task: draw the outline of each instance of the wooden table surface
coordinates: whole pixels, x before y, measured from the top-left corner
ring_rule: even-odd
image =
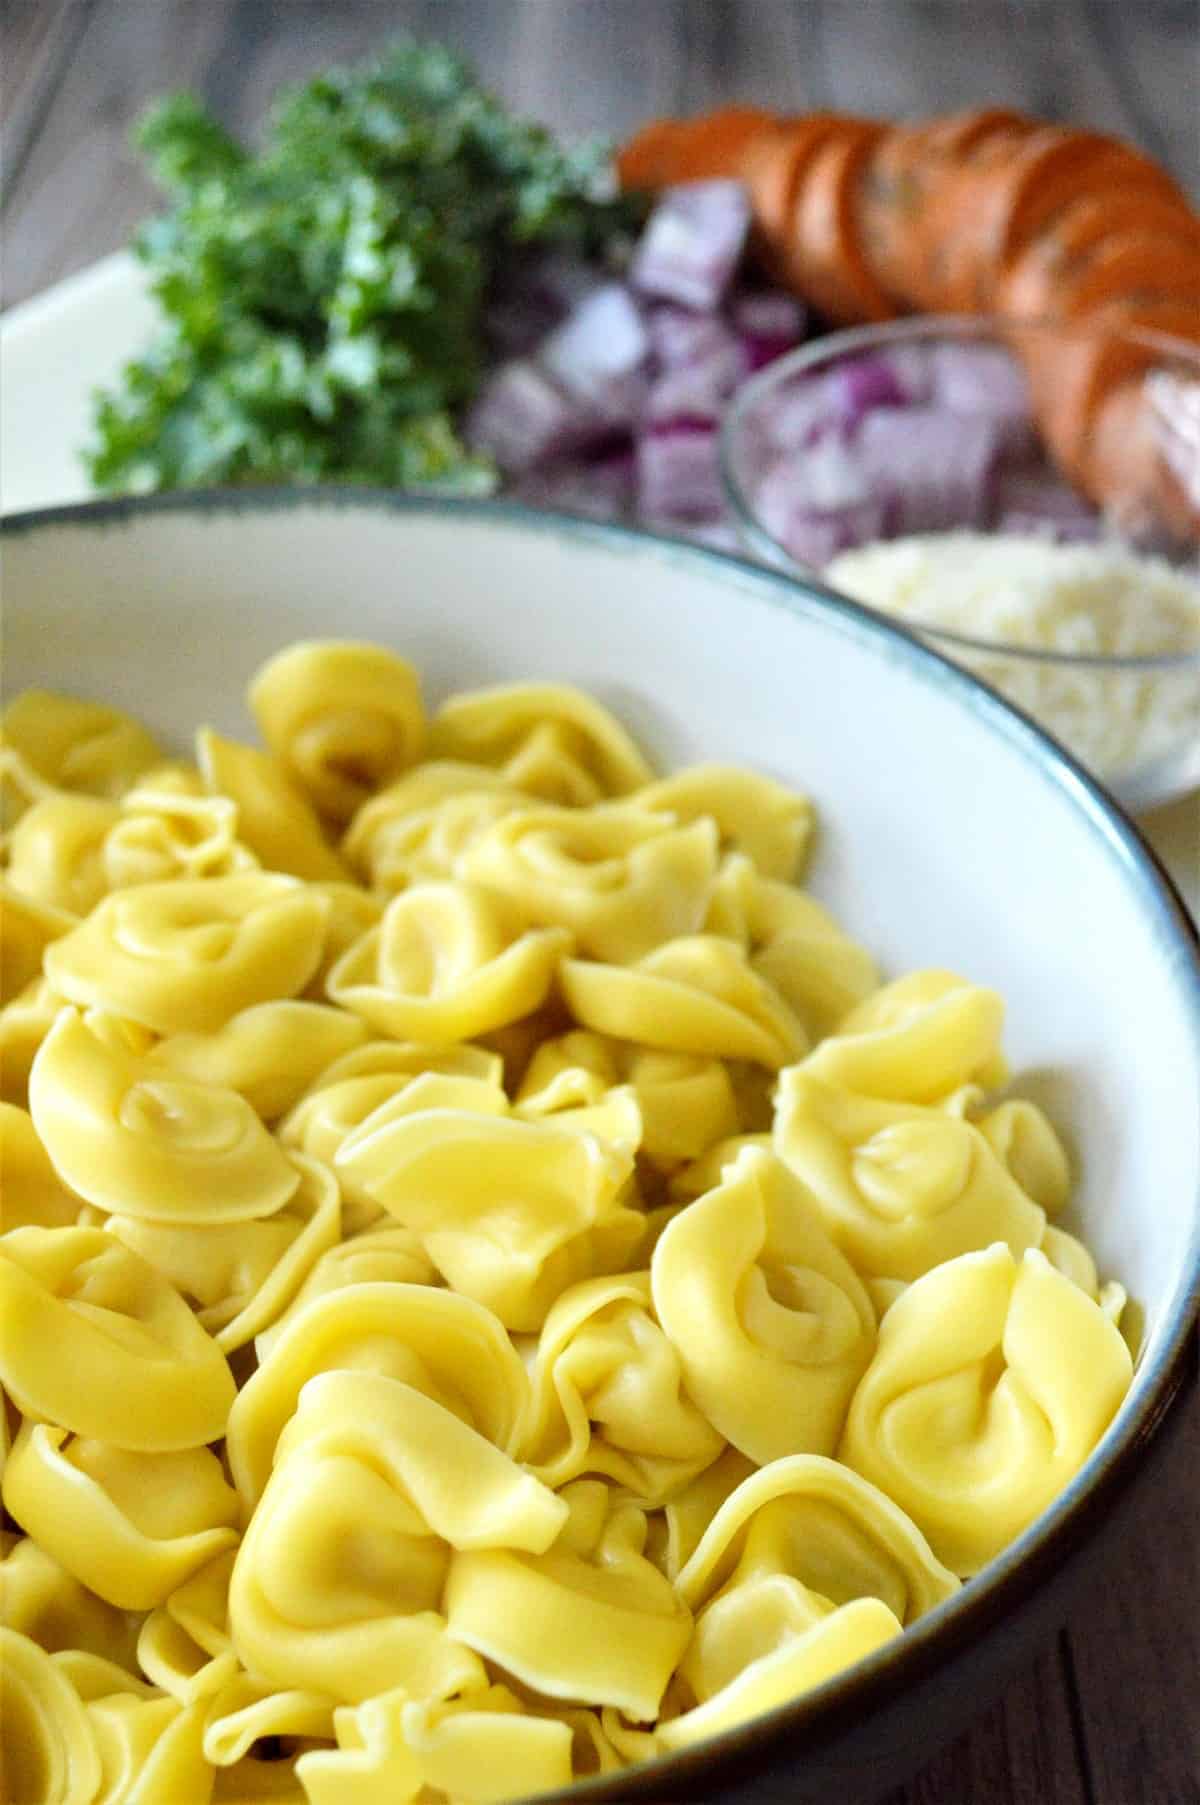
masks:
[[[149,99],[171,85],[194,86],[234,129],[252,130],[275,86],[336,58],[353,58],[406,27],[465,49],[508,100],[563,130],[622,133],[652,113],[694,111],[727,99],[750,99],[792,110],[829,106],[899,116],[999,99],[1137,138],[1200,194],[1200,0],[274,0],[6,0],[2,143],[5,194],[2,218],[6,302],[21,299],[116,247],[156,201],[126,143],[130,122]],[[1200,1805],[1200,1395],[1194,1395],[1155,1484],[1138,1497],[1109,1568],[1053,1644],[889,1805]]]

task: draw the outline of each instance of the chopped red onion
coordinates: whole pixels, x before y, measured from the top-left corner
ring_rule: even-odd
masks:
[[[742,355],[735,342],[708,357],[695,363],[667,370],[651,384],[646,401],[645,418],[654,428],[673,425],[693,425],[715,426],[746,370]]]
[[[675,301],[704,311],[717,308],[741,258],[750,222],[750,207],[745,189],[739,182],[718,180],[690,183],[667,190],[654,209],[636,247],[630,268],[630,281],[642,294]]]
[[[796,347],[804,338],[807,321],[806,310],[797,299],[779,290],[757,293],[745,293],[735,296],[730,307],[731,321],[741,340],[750,372],[755,372]]]
[[[909,391],[887,355],[867,354],[840,360],[824,374],[823,385],[830,412],[840,425],[852,428],[873,408],[905,406],[911,399]]]
[[[932,384],[931,403],[957,413],[982,416],[994,422],[1000,430],[1006,455],[1030,454],[1037,448],[1037,435],[1033,424],[1031,395],[1025,374],[1014,356],[998,345],[946,343],[935,345],[931,352]]]
[[[467,418],[465,435],[470,446],[491,455],[503,471],[520,476],[548,457],[574,448],[597,430],[594,416],[564,392],[539,366],[523,358],[500,365],[487,379]]]
[[[938,407],[874,408],[864,416],[854,441],[854,459],[870,493],[895,500],[894,530],[901,535],[983,525],[988,515],[1004,434],[997,422],[981,415],[953,413]]]
[[[714,431],[687,427],[676,427],[648,433],[636,445],[637,506],[641,519],[667,521],[720,519],[724,507],[717,452],[717,436]]]
[[[543,367],[572,396],[586,403],[611,424],[631,424],[640,410],[646,387],[644,368],[649,350],[648,334],[635,299],[623,284],[611,281],[592,291],[545,341],[538,357]]]
[[[875,497],[840,509],[795,511],[780,538],[792,558],[808,567],[820,570],[840,552],[851,550],[889,536],[890,518],[887,502]]]
[[[861,506],[872,499],[871,488],[860,462],[838,436],[828,433],[809,449],[778,460],[759,484],[755,498],[755,510],[766,530],[782,543],[786,541],[795,517],[834,514]]]
[[[565,461],[549,469],[529,472],[513,490],[515,498],[532,507],[558,510],[597,520],[617,520],[626,517],[632,504],[634,485],[634,457],[630,449],[597,459]]]
[[[742,357],[738,336],[720,316],[695,312],[678,306],[665,304],[654,306],[648,311],[646,322],[652,356],[664,370],[685,367],[723,355]]]

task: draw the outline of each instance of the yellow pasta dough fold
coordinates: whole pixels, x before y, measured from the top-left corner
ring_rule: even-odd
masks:
[[[114,707],[44,690],[30,688],[13,699],[0,716],[0,735],[46,783],[60,789],[116,799],[162,757],[153,737],[133,717]]]
[[[47,1155],[28,1112],[12,1103],[0,1102],[0,1232],[27,1225],[48,1228],[72,1226],[77,1222],[84,1201],[63,1182]]]
[[[429,751],[432,758],[466,761],[497,768],[512,784],[546,800],[576,806],[624,795],[649,783],[654,775],[628,733],[600,703],[577,689],[556,684],[518,683],[459,693],[448,698],[430,722]]]
[[[275,1213],[296,1190],[300,1175],[243,1097],[231,1089],[180,1077],[119,1045],[116,1035],[104,1040],[72,1010],[63,1011],[37,1054],[30,1077],[30,1107],[34,1124],[59,1175],[93,1205],[110,1213],[183,1223],[235,1222]]]
[[[611,1705],[642,1721],[655,1718],[664,1690],[689,1638],[692,1618],[671,1585],[644,1555],[647,1519],[635,1505],[618,1501],[604,1481],[580,1479],[567,1486],[561,1496],[570,1508],[570,1519],[556,1543],[544,1553],[524,1553],[493,1547],[454,1554],[446,1586],[446,1613],[451,1633],[543,1695],[597,1705]]]
[[[238,838],[266,869],[313,881],[346,881],[351,873],[326,839],[318,817],[310,802],[288,777],[277,760],[259,749],[224,739],[207,727],[197,733],[197,758],[208,791],[213,796],[226,799],[236,810]]]
[[[99,1597],[125,1610],[149,1610],[218,1553],[237,1542],[238,1495],[225,1483],[218,1459],[204,1448],[163,1453],[131,1453],[43,1424],[24,1424],[6,1468],[2,1493],[7,1510],[39,1543]]]
[[[188,1449],[221,1439],[234,1398],[234,1382],[223,1354],[176,1291],[150,1265],[103,1231],[89,1228],[42,1229],[30,1226],[0,1237],[0,1382],[23,1414],[138,1453]]]
[[[352,946],[334,965],[327,982],[330,999],[364,1016],[378,1030],[399,1039],[444,1044],[471,1039],[528,1014],[545,999],[558,964],[570,944],[570,935],[558,928],[516,933],[506,911],[486,890],[463,884],[425,883],[400,894],[389,905],[380,924]]]
[[[872,1100],[827,1083],[813,1072],[811,1060],[781,1075],[774,1135],[775,1148],[819,1206],[831,1234],[863,1274],[909,1281],[944,1261],[1002,1238],[1017,1255],[1041,1243],[1045,1213],[1015,1182],[980,1130],[965,1120],[936,1109]]]
[[[878,990],[852,1011],[809,1057],[805,1065],[812,1074],[866,1096],[915,1103],[935,1103],[964,1084],[975,1082],[988,1086],[1003,1082],[1007,1072],[1000,1046],[1004,1009],[998,994],[940,969],[910,973]]]
[[[582,1281],[563,1294],[551,1308],[540,1336],[533,1371],[533,1399],[524,1459],[540,1477],[555,1488],[585,1472],[605,1475],[652,1509],[715,1461],[725,1444],[686,1392],[679,1356],[655,1320],[648,1272]]]
[[[880,1327],[878,1348],[851,1405],[838,1456],[886,1491],[919,1525],[942,1562],[962,1575],[974,1573],[1025,1529],[1065,1486],[1099,1441],[1129,1386],[1132,1370],[1128,1347],[1103,1310],[1034,1249],[1017,1262],[1006,1245],[1000,1244],[947,1262],[917,1280],[892,1305]]]
[[[226,1451],[236,1485],[249,1506],[253,1506],[266,1486],[280,1435],[295,1410],[301,1390],[310,1379],[327,1371],[362,1370],[385,1374],[418,1389],[507,1453],[516,1450],[528,1408],[528,1382],[523,1364],[494,1314],[466,1297],[421,1285],[379,1281],[350,1285],[313,1299],[278,1337],[265,1360],[240,1391],[227,1420]]]
[[[299,992],[318,965],[330,903],[320,891],[281,874],[251,873],[228,877],[145,884],[109,895],[46,958],[46,975],[63,997],[81,1006],[103,1008],[165,1035],[181,1032],[213,1033],[243,1008]]]
[[[305,1687],[351,1703],[400,1685],[417,1697],[446,1697],[477,1676],[478,1661],[448,1635],[439,1610],[451,1549],[517,1549],[540,1553],[556,1538],[567,1515],[567,1506],[473,1429],[422,1393],[381,1373],[325,1372],[309,1381],[279,1442],[273,1472],[237,1553],[230,1589],[230,1619],[234,1643],[246,1667],[277,1685]]]
[[[374,1127],[371,1119],[342,1145],[336,1168],[421,1237],[429,1256],[452,1287],[492,1309],[509,1330],[539,1329],[554,1298],[587,1272],[617,1270],[642,1237],[643,1219],[624,1203],[623,1192],[633,1164],[628,1149],[550,1121],[526,1122],[447,1109],[410,1114]]]
[[[813,828],[813,807],[806,797],[759,773],[733,766],[706,763],[684,768],[645,787],[636,794],[637,805],[654,810],[667,809],[685,823],[708,817],[716,824],[720,834],[722,851],[735,851],[746,856],[764,878],[791,881],[806,852]]]
[[[103,1777],[95,1735],[81,1699],[50,1657],[30,1639],[5,1625],[0,1625],[0,1724],[4,1725],[0,1748],[0,1792],[15,1805],[92,1805]]]
[[[455,872],[507,898],[522,917],[536,925],[568,928],[584,953],[619,964],[635,961],[665,941],[700,931],[716,869],[717,835],[712,822],[703,820],[681,827],[669,816],[626,803],[579,809],[532,807],[508,813],[465,846]]]
[[[576,1021],[589,1029],[657,1049],[753,1061],[774,1071],[800,1057],[808,1047],[804,1028],[774,987],[752,970],[741,950],[719,936],[695,935],[665,943],[629,967],[565,958],[559,975],[563,997]]]
[[[743,1151],[717,1187],[681,1211],[664,1229],[652,1258],[652,1292],[658,1320],[680,1355],[688,1389],[708,1419],[733,1445],[759,1463],[797,1452],[833,1453],[852,1392],[872,1356],[876,1316],[860,1279],[829,1237],[815,1207],[785,1167],[771,1155],[753,1148]]]
[[[288,999],[258,1004],[235,1015],[213,1034],[179,1034],[162,1039],[149,1055],[149,1065],[203,1083],[228,1087],[242,1095],[265,1121],[272,1121],[290,1109],[311,1083],[337,1059],[366,1043],[368,1029],[358,1016],[320,1003]]]
[[[420,756],[426,728],[418,677],[410,664],[385,648],[355,641],[299,641],[276,654],[254,677],[247,696],[267,746],[323,816],[344,824],[369,794],[398,775]]]

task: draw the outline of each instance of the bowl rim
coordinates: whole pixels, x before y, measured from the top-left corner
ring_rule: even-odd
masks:
[[[684,539],[495,500],[417,495],[366,486],[190,490],[113,498],[14,513],[0,518],[0,541],[52,529],[135,525],[142,517],[276,515],[308,509],[352,516],[356,510],[405,518],[468,519],[510,530],[550,534],[634,556],[660,558],[719,577],[734,598],[740,590],[798,619],[816,619],[906,665],[921,678],[958,696],[963,708],[1068,797],[1107,852],[1141,909],[1150,911],[1190,1019],[1200,1082],[1200,934],[1163,865],[1117,802],[1075,758],[1018,708],[906,627],[807,577],[796,577]],[[796,1757],[845,1733],[986,1636],[1089,1541],[1138,1472],[1141,1459],[1194,1377],[1197,1344],[1190,1338],[1200,1303],[1200,1192],[1172,1312],[1120,1411],[1084,1465],[1049,1507],[990,1564],[893,1641],[810,1692],[695,1745],[612,1774],[589,1777],[560,1792],[538,1794],[538,1805],[589,1805],[601,1801],[697,1801],[708,1788],[762,1772],[786,1745]]]
[[[824,585],[823,574],[801,563],[760,521],[738,473],[738,447],[746,418],[763,399],[795,378],[851,355],[895,343],[971,338],[993,343],[1006,331],[1047,332],[1085,338],[1122,337],[1184,363],[1194,364],[1200,377],[1200,347],[1151,329],[1084,321],[1022,320],[1001,315],[919,314],[885,322],[847,328],[801,344],[742,381],[725,410],[718,433],[718,467],[725,500],[742,542],[775,568]],[[1178,673],[1200,668],[1200,643],[1184,651],[1149,654],[1110,654],[1068,651],[980,637],[861,604],[887,621],[896,621],[936,644],[1021,663],[1095,672],[1102,675]],[[1115,538],[1112,547],[1138,557],[1147,557]],[[946,535],[912,535],[924,538]]]

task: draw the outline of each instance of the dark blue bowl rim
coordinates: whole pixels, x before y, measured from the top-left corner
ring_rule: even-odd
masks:
[[[1197,1351],[1189,1337],[1200,1303],[1200,1199],[1198,1195],[1181,1291],[1151,1359],[1135,1376],[1136,1399],[1055,1503],[985,1570],[892,1643],[803,1697],[690,1749],[612,1775],[581,1780],[565,1792],[538,1794],[539,1805],[592,1805],[601,1801],[699,1801],[717,1788],[827,1748],[853,1728],[869,1734],[869,1718],[983,1638],[1089,1541],[1111,1512],[1181,1395],[1195,1387]],[[1200,936],[1169,875],[1118,803],[1062,746],[997,692],[906,629],[813,580],[770,570],[687,540],[490,499],[456,498],[360,487],[224,488],[117,497],[10,514],[0,519],[0,540],[49,528],[127,526],[148,515],[233,516],[315,509],[478,520],[511,530],[553,533],[629,554],[648,553],[724,575],[732,587],[795,615],[824,617],[837,628],[908,664],[926,680],[947,689],[1073,800],[1153,922],[1185,995],[1194,1035],[1200,1103]]]

